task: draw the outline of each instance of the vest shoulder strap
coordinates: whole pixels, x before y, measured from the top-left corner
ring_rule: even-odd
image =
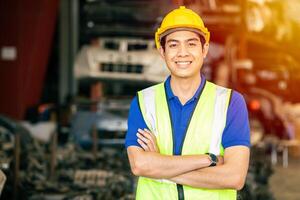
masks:
[[[222,137],[224,129],[226,125],[227,115],[228,108],[230,103],[232,92],[232,90],[221,86],[219,86],[213,83],[210,82],[208,83],[213,85],[216,89],[216,93],[215,94],[216,96],[214,104],[214,116],[213,120],[212,131],[213,134],[211,140],[209,152],[218,155],[222,154],[220,147],[221,147]]]
[[[142,90],[137,93],[138,100],[140,109],[147,126],[149,130],[155,134],[157,133],[156,120],[156,108],[155,110],[156,91],[160,90],[161,91],[163,90],[164,92],[164,83],[160,83]]]

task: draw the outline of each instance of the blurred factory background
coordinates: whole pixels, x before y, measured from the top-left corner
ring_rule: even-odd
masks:
[[[134,199],[135,177],[131,174],[124,146],[124,140],[127,127],[127,115],[131,100],[139,90],[157,82],[164,81],[169,74],[165,64],[157,52],[154,41],[154,33],[159,25],[164,14],[180,5],[184,5],[200,14],[211,33],[210,49],[202,70],[207,79],[224,86],[233,88],[242,93],[247,103],[251,128],[251,163],[245,187],[239,193],[239,200],[300,200],[300,192],[297,188],[300,182],[300,39],[300,0],[98,0],[0,0],[0,52],[0,199],[28,199],[32,200],[51,199],[77,200],[112,199]]]

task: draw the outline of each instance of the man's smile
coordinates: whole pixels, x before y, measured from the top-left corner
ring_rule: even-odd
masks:
[[[188,65],[192,63],[192,61],[175,61],[176,64],[181,65]]]
[[[192,63],[192,61],[175,61],[175,64],[180,68],[185,68],[189,67]]]

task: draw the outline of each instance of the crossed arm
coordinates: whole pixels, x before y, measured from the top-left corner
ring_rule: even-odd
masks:
[[[179,184],[200,188],[217,189],[234,189],[238,190],[242,188],[244,184],[248,168],[249,158],[249,148],[244,146],[234,146],[225,149],[224,158],[219,157],[220,162],[214,167],[208,167],[210,164],[210,158],[206,155],[175,156],[169,156],[160,154],[156,144],[155,136],[149,131],[139,129],[137,134],[139,143],[143,148],[132,146],[127,149],[132,172],[138,176],[142,176],[151,178],[168,179]]]

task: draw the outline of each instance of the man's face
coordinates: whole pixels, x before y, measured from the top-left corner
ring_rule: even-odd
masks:
[[[206,55],[208,50],[208,46],[207,44],[202,48],[201,42],[198,34],[190,31],[186,31],[182,30],[183,31],[177,31],[170,34],[166,36],[165,51],[161,47],[160,52],[166,63],[171,73],[171,75],[180,78],[189,78],[194,77],[199,75],[203,62],[203,60]]]

